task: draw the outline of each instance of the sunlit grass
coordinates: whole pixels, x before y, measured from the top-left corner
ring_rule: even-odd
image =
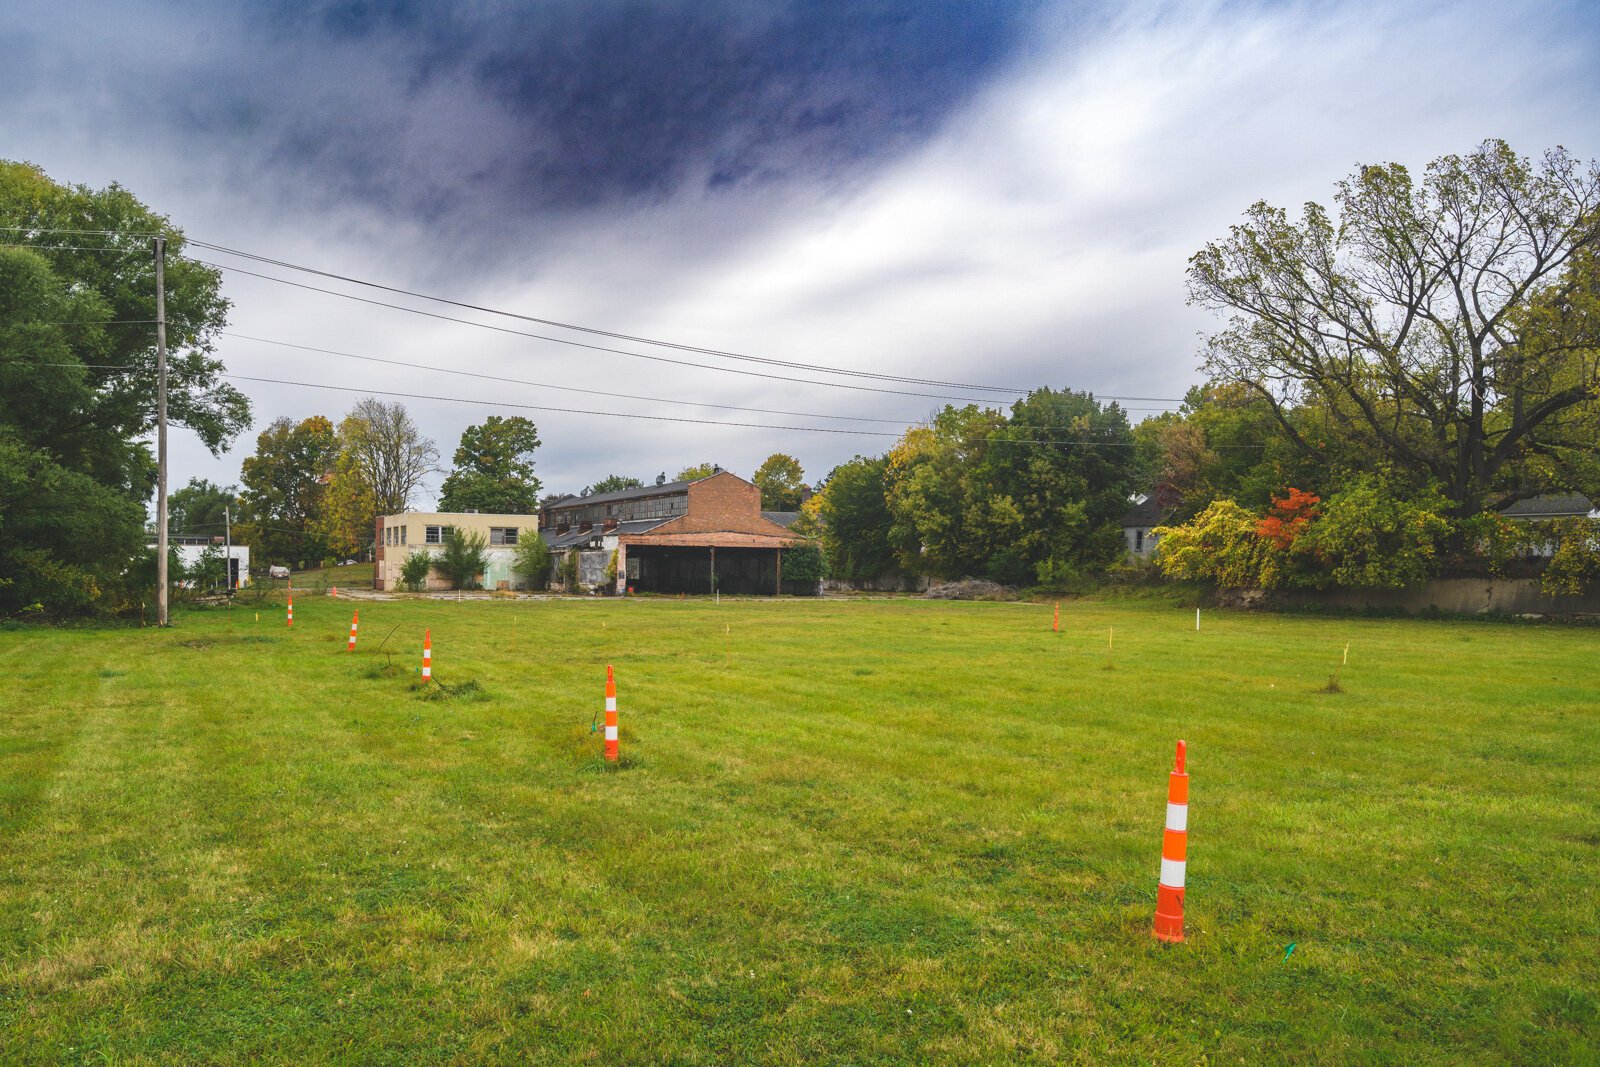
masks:
[[[1334,620],[1208,613],[1198,634],[1185,608],[1068,602],[1055,635],[1049,605],[705,601],[352,602],[304,596],[290,632],[278,607],[179,614],[174,630],[0,632],[10,678],[0,729],[0,1060],[304,1060],[796,1063],[1583,1061],[1600,1043],[1600,775],[1600,633],[1487,623]],[[1149,937],[1172,744],[1187,738],[1192,779],[1187,945],[1163,948]],[[623,765],[604,764],[596,724],[607,662],[617,665]],[[423,627],[431,627],[441,699],[416,684]],[[361,646],[345,653],[350,609],[360,606]]]

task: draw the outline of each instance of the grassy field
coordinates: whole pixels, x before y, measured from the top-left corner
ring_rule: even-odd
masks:
[[[1209,613],[1199,634],[1190,613],[1164,605],[1069,603],[1054,635],[1048,606],[919,602],[566,601],[361,603],[361,649],[344,652],[352,601],[299,597],[291,633],[277,608],[182,613],[171,631],[0,631],[11,680],[0,721],[0,1059],[19,1062],[297,1061],[638,1063],[1595,1062],[1600,1051],[1600,631],[1484,623],[1357,620]],[[1149,936],[1173,740],[1188,739],[1191,786],[1187,944],[1163,947]],[[624,762],[606,769],[593,732],[608,661],[618,668]],[[449,699],[427,700],[413,686],[424,625]],[[1349,643],[1341,694],[1320,693]]]

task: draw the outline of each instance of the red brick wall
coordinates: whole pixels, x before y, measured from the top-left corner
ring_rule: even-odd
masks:
[[[688,506],[686,514],[656,528],[651,534],[673,535],[718,532],[745,533],[766,536],[789,537],[789,532],[761,515],[760,491],[756,486],[727,471],[692,484],[687,488]]]

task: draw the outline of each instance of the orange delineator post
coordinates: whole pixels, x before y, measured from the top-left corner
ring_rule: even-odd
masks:
[[[421,679],[424,684],[431,680],[431,627],[425,631],[421,675]]]
[[[618,762],[619,754],[617,701],[613,667],[608,664],[607,670],[605,698],[604,747],[604,758],[610,762]]]
[[[347,649],[350,653],[356,649],[358,627],[359,611],[353,613]]]
[[[293,606],[292,591],[287,595],[286,618],[286,625],[291,628],[293,624]]]
[[[1157,939],[1175,943],[1184,941],[1183,910],[1186,858],[1186,843],[1188,796],[1188,776],[1186,770],[1186,743],[1180,739],[1176,745],[1175,768],[1169,777],[1169,794],[1153,933]]]
[[[1054,611],[1053,628],[1053,632],[1059,632],[1060,606],[1059,602],[1056,601]]]

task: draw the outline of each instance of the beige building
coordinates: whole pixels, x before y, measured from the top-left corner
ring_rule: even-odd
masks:
[[[485,589],[518,589],[527,587],[527,580],[513,570],[517,545],[521,538],[539,536],[537,515],[513,514],[409,512],[379,517],[376,522],[376,563],[374,571],[374,588],[381,590],[401,589],[401,570],[407,558],[418,551],[439,555],[450,538],[458,532],[469,531],[482,534],[487,544],[488,567],[479,580]],[[443,590],[450,585],[436,572],[431,571],[425,588]]]

